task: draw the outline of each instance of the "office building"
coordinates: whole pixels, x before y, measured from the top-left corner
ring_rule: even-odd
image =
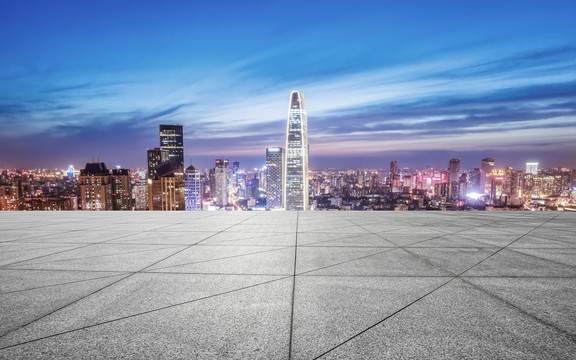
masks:
[[[185,207],[186,211],[198,211],[202,210],[202,197],[201,174],[194,166],[190,165],[185,171],[184,175],[185,197]]]
[[[480,194],[491,195],[492,191],[492,175],[494,168],[495,162],[493,158],[482,158],[481,168],[480,189]]]
[[[279,147],[266,148],[266,207],[268,210],[275,209],[282,209],[282,185],[284,161],[284,149]]]
[[[159,124],[160,145],[160,149],[168,150],[169,161],[173,161],[176,166],[184,166],[183,132],[183,125],[167,124]]]
[[[526,164],[526,174],[530,174],[537,175],[538,173],[538,171],[539,163],[535,162],[529,162],[527,163]]]
[[[112,186],[112,204],[113,210],[132,210],[132,190],[130,174],[130,170],[117,168],[113,169],[110,176],[111,180],[110,182]]]
[[[113,210],[112,197],[112,187],[110,173],[106,166],[103,162],[95,163],[87,163],[84,169],[80,171],[79,183],[80,189],[80,197],[82,210],[96,211],[103,210]]]
[[[178,211],[185,211],[185,197],[184,170],[182,166],[175,166],[174,162],[170,161],[157,167],[157,171],[158,175],[157,179],[148,179],[149,193],[149,210]]]
[[[284,169],[283,194],[284,208],[287,210],[296,210],[303,211],[308,210],[309,201],[308,178],[308,151],[307,116],[304,96],[301,92],[293,91],[290,95],[289,107],[286,136],[286,153]]]
[[[229,193],[228,189],[229,183],[229,163],[227,159],[215,159],[215,171],[214,176],[215,186],[213,200],[214,205],[221,206],[226,206],[229,201]]]
[[[168,162],[169,158],[169,152],[167,149],[155,148],[153,149],[148,149],[147,152],[148,177],[148,179],[153,179],[157,178],[156,167],[163,163]]]

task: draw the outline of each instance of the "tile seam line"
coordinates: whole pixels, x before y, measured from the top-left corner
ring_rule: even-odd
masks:
[[[73,284],[82,282],[86,282],[90,281],[99,280],[112,277],[126,275],[124,274],[117,274],[113,275],[110,275],[93,278],[87,279],[77,280],[63,283],[40,286],[32,288],[30,288],[8,291],[4,292],[0,292],[0,295],[11,294],[20,292],[31,291],[45,288],[54,287]]]
[[[292,280],[292,287],[291,302],[290,325],[290,329],[288,343],[288,359],[291,360],[292,358],[292,345],[293,341],[294,319],[295,300],[296,282],[296,273],[298,246],[298,239],[299,219],[300,211],[297,211],[296,218],[296,233],[294,249],[294,258]]]
[[[460,277],[459,280],[467,284],[477,290],[482,292],[499,301],[505,304],[528,317],[531,318],[537,322],[552,328],[560,333],[565,335],[574,343],[576,343],[576,334],[572,333],[557,326],[556,325],[538,317],[538,316],[527,311],[514,304],[499,296],[477,285],[466,280],[465,281],[466,277]]]
[[[315,357],[314,356],[314,360],[321,358],[343,345],[360,336],[375,327],[381,324],[390,318],[411,306],[412,305],[421,300],[440,289],[449,283],[458,278],[473,268],[500,251],[506,247],[503,247],[479,262],[473,265],[464,271],[453,277],[436,288],[401,308],[377,322],[368,327],[351,337],[346,340]],[[562,214],[559,214],[555,216],[548,219],[544,222],[539,225],[517,239],[515,241],[520,239],[527,234],[536,229],[555,218]],[[509,246],[510,244],[506,245]]]
[[[175,225],[179,225],[190,222],[192,221],[187,221],[185,222],[177,223],[164,226],[150,230],[148,230],[132,233],[128,235],[119,236],[112,239],[103,241],[101,242],[85,244],[85,245],[72,248],[72,249],[65,250],[58,252],[46,255],[44,255],[25,260],[18,261],[13,263],[1,265],[0,268],[13,265],[24,262],[58,254],[95,245],[103,244],[112,241],[127,237],[144,233],[151,231],[156,231],[156,230],[168,227]],[[199,219],[195,219],[194,221],[214,216],[216,215],[212,215],[210,216],[206,216]],[[72,231],[67,231],[70,232]]]
[[[289,275],[287,276],[283,276],[278,278],[236,289],[234,289],[220,293],[211,295],[187,301],[158,308],[139,313],[133,314],[118,318],[94,324],[88,325],[75,329],[73,329],[58,333],[49,335],[15,344],[10,345],[0,348],[0,351],[11,348],[16,347],[43,340],[59,336],[100,326],[115,322],[137,317],[156,312],[161,311],[180,306],[213,298],[220,296],[227,295],[231,293],[237,292],[264,285],[290,278],[293,276]]]
[[[200,241],[174,253],[147,266],[139,270],[139,271],[127,274],[126,276],[103,287],[92,292],[84,296],[54,310],[35,319],[15,329],[0,335],[0,339],[4,338],[5,336],[18,330],[26,327],[40,320],[57,312],[66,308],[91,296],[120,282],[130,277],[147,269],[152,266],[173,256],[183,251],[192,247],[198,243],[208,239],[207,238]],[[260,214],[258,213],[233,225],[222,231],[229,229]],[[212,236],[214,236],[219,233],[217,233]],[[174,224],[168,225],[170,226]]]

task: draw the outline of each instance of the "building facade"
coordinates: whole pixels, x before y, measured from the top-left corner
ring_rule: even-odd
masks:
[[[112,187],[110,173],[103,161],[99,163],[87,163],[84,169],[80,171],[79,183],[80,189],[80,197],[82,208],[82,210],[94,211],[107,210],[113,210],[112,195]]]
[[[198,169],[191,165],[186,169],[184,174],[185,196],[185,207],[186,211],[198,211],[202,210],[202,196],[201,175]]]
[[[279,147],[266,148],[266,206],[267,210],[278,209],[282,209],[282,184],[284,164],[284,149]]]
[[[226,206],[229,201],[229,163],[227,159],[215,159],[215,189],[214,193],[213,200],[214,205],[221,206]]]
[[[286,136],[286,159],[284,167],[283,195],[284,209],[303,211],[308,210],[309,205],[308,174],[308,151],[307,116],[304,96],[301,92],[293,91],[290,95],[289,107]]]
[[[160,145],[160,149],[167,150],[168,152],[169,161],[174,162],[175,166],[179,166],[184,167],[183,133],[183,126],[176,124],[159,124]]]

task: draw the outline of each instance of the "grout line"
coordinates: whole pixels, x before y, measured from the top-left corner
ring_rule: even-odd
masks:
[[[292,346],[293,340],[294,318],[295,301],[296,279],[297,263],[298,241],[298,227],[299,217],[300,211],[297,211],[296,222],[296,236],[294,250],[294,260],[292,280],[293,280],[292,294],[291,303],[290,328],[288,350],[288,360],[292,359]]]

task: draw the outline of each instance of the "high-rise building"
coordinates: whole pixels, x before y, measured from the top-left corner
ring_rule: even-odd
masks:
[[[282,185],[284,161],[284,149],[280,147],[266,148],[266,207],[268,210],[273,209],[282,209]]]
[[[149,193],[149,210],[162,210],[166,211],[185,210],[185,195],[184,174],[184,170],[182,166],[174,166],[175,164],[171,161],[158,165],[157,170],[158,175],[157,179],[148,179]]]
[[[494,167],[495,162],[493,158],[483,158],[481,168],[480,189],[480,193],[486,195],[491,195],[492,191],[492,174]]]
[[[194,166],[190,165],[185,171],[184,175],[185,197],[185,205],[186,211],[198,211],[202,210],[202,197],[201,176],[200,172]]]
[[[307,117],[304,94],[298,91],[292,91],[290,95],[288,118],[286,136],[286,159],[284,167],[283,194],[284,208],[287,210],[296,210],[303,211],[308,210],[309,201],[308,166],[308,155],[309,149],[308,145],[307,122]]]
[[[138,183],[133,187],[134,192],[135,208],[135,210],[148,210],[149,202],[148,184],[144,183]]]
[[[103,161],[99,163],[87,163],[84,169],[80,171],[79,183],[80,187],[80,195],[82,207],[82,210],[89,210],[93,211],[104,210],[113,210],[112,199],[112,187],[110,173]]]
[[[163,149],[168,150],[169,154],[169,161],[173,161],[176,166],[184,166],[183,134],[183,125],[167,124],[159,124],[160,142],[160,148]]]
[[[399,186],[400,178],[398,171],[398,165],[397,161],[391,161],[390,166],[389,176],[388,183],[393,186]]]
[[[460,160],[455,158],[451,159],[450,158],[448,171],[449,175],[449,193],[448,197],[452,200],[457,200],[460,194],[459,189],[459,184]]]
[[[460,163],[460,159],[456,159],[454,158],[449,160],[449,170],[448,168],[449,173],[449,181],[452,182],[457,182],[459,181]]]
[[[225,206],[228,204],[229,200],[228,184],[229,180],[229,163],[227,159],[216,159],[215,164],[215,190],[213,200],[214,205],[221,206]]]
[[[123,169],[117,168],[112,170],[111,178],[112,190],[112,204],[113,210],[132,210],[132,188],[130,174],[130,169]]]
[[[539,163],[533,162],[529,162],[527,163],[526,164],[526,174],[530,174],[537,175],[538,173],[538,171]]]
[[[156,167],[163,163],[168,162],[169,158],[169,152],[167,149],[156,148],[152,149],[148,149],[147,152],[148,174],[148,179],[153,179],[157,178],[157,174]]]

